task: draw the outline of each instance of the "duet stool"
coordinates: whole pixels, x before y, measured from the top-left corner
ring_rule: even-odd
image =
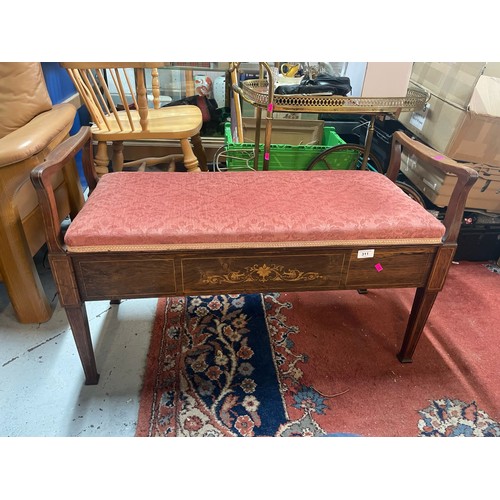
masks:
[[[454,253],[466,196],[476,177],[475,171],[446,158],[434,159],[436,152],[397,132],[394,136],[393,153],[387,177],[368,171],[288,171],[175,173],[149,172],[117,172],[104,175],[97,181],[92,165],[89,129],[84,128],[33,171],[32,178],[44,210],[50,262],[62,305],[66,311],[82,363],[87,384],[97,384],[98,376],[85,307],[85,301],[94,300],[205,294],[404,287],[413,287],[417,289],[408,324],[398,356],[400,362],[410,362],[436,296],[443,286]],[[401,145],[420,158],[457,175],[457,183],[443,224],[402,192],[393,182],[399,169]],[[71,223],[63,239],[56,218],[55,204],[49,180],[73,154],[83,147],[85,168],[91,192],[85,205]]]

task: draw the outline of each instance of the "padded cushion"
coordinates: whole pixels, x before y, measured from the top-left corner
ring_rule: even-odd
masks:
[[[72,251],[90,247],[110,247],[114,249],[146,249],[152,246],[196,247],[201,246],[211,247],[310,244],[338,244],[355,241],[395,240],[411,244],[415,240],[430,239],[438,243],[446,230],[443,225],[384,176],[366,171],[259,171],[261,172],[200,173],[117,172],[103,176],[91,196],[66,233],[65,241]]]
[[[76,113],[76,109],[71,103],[61,103],[56,105],[51,109],[38,115],[27,124],[4,137],[0,139],[0,167],[17,163],[29,158],[41,152],[59,135],[64,136],[70,132]]]
[[[41,65],[37,62],[9,62],[0,64],[0,138],[5,136],[25,125],[36,116],[51,109],[52,103],[46,87]]]

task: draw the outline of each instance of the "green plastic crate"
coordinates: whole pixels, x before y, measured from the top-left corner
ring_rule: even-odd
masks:
[[[345,143],[336,132],[334,127],[323,127],[323,139],[321,145],[303,145],[271,144],[270,149],[269,170],[305,170],[310,163],[318,154],[331,147],[343,144]],[[226,165],[228,170],[240,170],[253,169],[254,165],[254,143],[237,143],[233,141],[230,123],[226,123],[225,127]],[[348,167],[350,156],[347,154],[344,162],[343,159],[344,153],[339,153],[339,159],[334,168],[345,169]],[[264,144],[260,144],[259,149],[259,170],[262,170]],[[319,164],[317,170],[322,168]]]

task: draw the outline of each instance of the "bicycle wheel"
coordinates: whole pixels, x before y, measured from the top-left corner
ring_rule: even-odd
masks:
[[[327,149],[322,152],[309,163],[306,170],[311,170],[315,168],[334,170],[359,170],[362,166],[365,152],[365,148],[361,145],[348,143],[336,146]],[[372,153],[370,153],[367,162],[366,169],[374,172],[383,173],[383,169],[381,161]]]
[[[422,195],[412,186],[404,181],[396,180],[395,184],[401,189],[412,199],[418,203],[423,207],[426,208],[426,204],[424,199]]]

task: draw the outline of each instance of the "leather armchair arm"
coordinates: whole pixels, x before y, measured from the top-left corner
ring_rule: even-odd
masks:
[[[64,130],[69,133],[76,114],[76,109],[72,104],[66,103],[61,103],[53,106],[51,110],[41,113],[34,118],[24,126],[20,128],[0,139],[0,168],[4,166],[20,162],[37,154],[42,151],[54,138]]]

